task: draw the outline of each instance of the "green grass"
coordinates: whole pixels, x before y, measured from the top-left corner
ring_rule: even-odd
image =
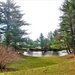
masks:
[[[13,63],[8,65],[7,67],[11,68],[15,68],[19,70],[17,71],[8,72],[0,73],[0,75],[75,75],[75,60],[73,59],[67,59],[67,57],[66,56],[62,57],[55,57],[57,56],[49,57],[25,57],[27,56],[23,57],[23,59],[17,62],[13,62]]]

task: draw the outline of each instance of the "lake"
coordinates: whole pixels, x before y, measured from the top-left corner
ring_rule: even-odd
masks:
[[[43,56],[63,56],[68,54],[66,50],[61,50],[63,51],[48,51],[44,52],[40,51],[28,51],[30,52],[25,51],[23,54],[23,55],[32,56],[40,57]]]

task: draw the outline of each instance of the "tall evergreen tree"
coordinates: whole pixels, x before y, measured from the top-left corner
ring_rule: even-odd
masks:
[[[64,30],[65,35],[64,36],[65,36],[65,39],[66,39],[65,41],[67,42],[73,49],[74,50],[74,54],[75,54],[75,40],[74,39],[75,37],[74,36],[75,36],[75,0],[65,0],[64,4],[63,4],[61,10],[63,12],[63,15],[61,16],[61,24],[60,24],[61,30]],[[68,40],[67,39],[68,39]],[[67,40],[67,41],[66,40]],[[69,43],[68,42],[69,42]]]
[[[27,25],[29,24],[25,22],[22,18],[24,14],[21,13],[21,10],[19,10],[20,8],[20,6],[16,5],[16,3],[12,0],[8,0],[5,2],[0,2],[0,29],[4,35],[5,39],[5,42],[7,47],[13,44],[16,45],[18,41],[19,42],[24,41],[22,39],[22,35],[25,35],[27,33],[23,30],[21,30],[21,28],[23,25]]]

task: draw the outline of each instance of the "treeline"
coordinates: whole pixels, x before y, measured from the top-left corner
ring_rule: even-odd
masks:
[[[45,37],[43,33],[40,33],[39,37],[34,41],[32,39],[28,38],[27,39],[27,43],[26,47],[29,48],[34,48],[38,49],[36,48],[43,49],[47,49],[51,50],[49,49],[60,50],[67,49],[67,47],[65,43],[61,38],[59,30],[60,29],[56,30],[52,33],[53,32],[49,32],[47,36]]]

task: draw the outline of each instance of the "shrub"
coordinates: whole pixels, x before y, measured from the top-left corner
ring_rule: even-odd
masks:
[[[20,59],[20,58],[17,52],[16,52],[9,48],[8,49],[5,47],[0,45],[0,69],[5,69],[7,64],[11,63],[12,62]]]

